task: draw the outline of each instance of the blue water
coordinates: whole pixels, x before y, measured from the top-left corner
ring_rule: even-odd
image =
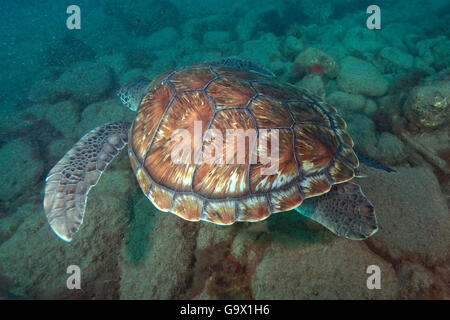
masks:
[[[36,73],[42,68],[43,52],[47,47],[65,35],[71,35],[93,47],[100,55],[106,51],[124,52],[130,39],[137,36],[133,30],[121,28],[121,21],[111,18],[104,13],[105,1],[99,1],[94,4],[88,1],[78,1],[77,3],[82,9],[82,29],[78,31],[68,31],[64,23],[67,18],[66,9],[72,3],[68,1],[44,1],[38,2],[21,0],[19,1],[4,1],[0,4],[1,14],[0,28],[2,36],[1,49],[2,60],[1,75],[3,82],[0,93],[3,101],[7,102],[2,105],[1,112],[11,107],[24,96],[29,88],[36,79]],[[251,2],[243,4],[235,1],[228,1],[192,1],[191,6],[184,1],[172,1],[181,15],[179,21],[173,21],[172,25],[183,31],[183,23],[190,19],[219,14],[229,15],[231,22],[226,28],[230,31],[236,26],[236,21],[242,20],[245,15],[251,12],[261,12],[260,16],[264,17],[264,21],[259,21],[262,26],[251,34],[254,38],[260,30],[281,35],[286,29],[295,22],[301,25],[323,25],[341,20],[348,13],[357,14],[358,18],[348,23],[364,27],[367,15],[364,10],[371,1],[337,1],[332,5],[335,9],[325,22],[315,16],[309,16],[303,13],[299,1],[258,1],[257,5]],[[383,27],[392,22],[406,22],[425,31],[430,37],[448,32],[448,1],[415,1],[411,2],[393,1],[379,1],[378,5],[383,9]],[[319,1],[316,10],[320,10],[320,5],[327,1]],[[167,43],[168,47],[177,45]],[[136,14],[135,19],[139,19],[139,14]],[[203,51],[200,43],[199,51]],[[167,21],[167,26],[172,23]]]
[[[396,238],[396,228],[384,227],[385,232],[393,237],[374,240],[368,246],[372,253],[381,255],[388,266],[395,265],[398,272],[404,261],[415,261],[419,275],[428,274],[430,286],[413,284],[408,294],[405,273],[394,273],[399,289],[385,295],[362,294],[362,298],[450,298],[449,284],[438,282],[446,272],[434,271],[449,257],[441,254],[440,246],[450,246],[447,228],[435,230],[432,221],[444,219],[443,226],[448,226],[450,89],[450,3],[445,0],[376,1],[381,10],[381,30],[368,30],[366,22],[370,15],[365,11],[372,1],[272,0],[48,1],[18,0],[0,2],[0,168],[4,187],[0,190],[0,298],[315,298],[315,295],[265,290],[255,284],[255,270],[232,273],[224,281],[245,282],[244,289],[215,286],[207,290],[203,282],[197,279],[208,276],[215,279],[238,263],[226,254],[228,249],[217,243],[220,234],[198,243],[211,241],[224,255],[215,255],[206,249],[184,248],[191,250],[203,269],[197,266],[193,271],[193,279],[183,282],[181,290],[170,282],[179,280],[159,279],[163,286],[152,295],[132,289],[133,277],[118,285],[124,290],[109,296],[101,285],[90,286],[86,295],[64,291],[57,282],[66,276],[59,268],[47,267],[62,273],[57,280],[33,278],[33,262],[27,264],[29,253],[35,249],[50,266],[52,260],[76,254],[75,245],[67,253],[63,243],[54,244],[57,253],[48,251],[42,246],[32,250],[33,244],[58,240],[47,226],[41,206],[45,176],[61,156],[85,133],[104,122],[133,119],[133,114],[121,106],[116,94],[121,86],[139,75],[152,79],[165,71],[201,62],[237,55],[257,63],[274,72],[278,81],[304,87],[333,104],[346,121],[357,149],[382,163],[395,168],[405,176],[392,176],[399,186],[414,182],[415,170],[423,170],[429,185],[423,187],[433,191],[428,205],[441,215],[425,220],[431,224],[423,227],[437,233],[436,240],[428,233],[419,239],[416,247],[432,246],[439,241],[435,251],[431,250],[429,263],[425,263],[423,251],[408,251],[402,243],[407,240]],[[112,171],[125,172],[121,179],[114,177],[111,183],[127,181],[132,185],[116,190],[122,202],[114,203],[111,208],[128,208],[127,219],[121,224],[126,244],[114,243],[116,256],[139,267],[149,256],[159,257],[158,247],[150,242],[162,236],[151,228],[155,222],[142,212],[146,210],[152,214],[161,214],[140,194],[124,155]],[[269,222],[270,234],[287,238],[300,245],[321,242],[328,247],[330,239],[316,236],[305,219],[291,222],[301,227],[296,235],[289,221]],[[68,5],[76,4],[81,9],[81,30],[70,30],[66,26]],[[385,225],[404,225],[399,229],[411,235],[420,218],[384,220]],[[403,203],[395,210],[406,214],[417,211],[414,204],[409,206],[403,202],[414,201],[414,196],[393,200],[393,206]],[[103,266],[109,276],[89,280],[95,283],[108,280],[119,283],[119,269]],[[361,298],[357,289],[347,295],[319,292],[319,298]],[[41,230],[38,237],[29,236],[29,248],[20,241],[30,230]],[[203,232],[189,226],[180,229],[193,239]],[[122,279],[126,262],[111,259],[101,263],[121,265]],[[259,260],[264,257],[260,239],[256,251]],[[276,283],[270,272],[265,273],[268,283]],[[218,272],[205,272],[210,262]],[[17,272],[10,268],[16,264],[26,271]],[[423,101],[413,94],[426,92]],[[39,265],[42,274],[46,272],[46,263]],[[402,196],[411,190],[396,190]],[[162,262],[163,268],[170,268],[170,262]],[[93,247],[89,253],[106,249]],[[126,255],[119,249],[128,246]],[[227,261],[223,266],[214,259]],[[11,248],[18,247],[13,258]],[[399,241],[389,248],[390,241]]]

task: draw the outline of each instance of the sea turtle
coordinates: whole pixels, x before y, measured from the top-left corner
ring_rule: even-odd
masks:
[[[105,168],[127,143],[131,166],[144,193],[159,210],[172,213],[188,221],[206,221],[221,225],[230,225],[236,221],[253,222],[264,220],[273,213],[294,209],[323,225],[337,235],[356,240],[368,238],[378,230],[374,208],[353,179],[360,163],[353,149],[354,143],[345,129],[346,124],[333,107],[305,89],[277,82],[270,71],[255,63],[237,58],[229,58],[180,68],[163,74],[152,81],[141,78],[122,88],[119,95],[123,103],[132,110],[137,110],[133,123],[115,122],[94,129],[81,138],[51,170],[46,179],[44,207],[51,228],[63,240],[70,241],[82,223],[89,189],[96,184]],[[229,131],[245,133],[241,144],[221,140]],[[277,170],[267,173],[267,162],[260,154],[266,154],[269,159],[276,148]],[[183,161],[174,161],[173,154],[180,145],[189,152]],[[264,132],[266,138],[277,136],[278,146],[260,142]],[[201,161],[207,150],[223,161]],[[245,145],[243,158],[236,162],[238,145]],[[186,142],[180,132],[194,134],[194,143]],[[301,203],[310,197],[317,197],[306,206]],[[259,139],[248,133],[253,131]]]

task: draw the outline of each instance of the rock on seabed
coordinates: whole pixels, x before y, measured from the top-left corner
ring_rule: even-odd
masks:
[[[23,139],[17,139],[11,141],[0,148],[0,174],[1,178],[0,189],[0,200],[5,201],[10,200],[22,194],[26,189],[34,186],[39,180],[44,168],[44,163],[35,153],[32,146]]]
[[[373,65],[363,60],[348,56],[342,60],[341,67],[337,81],[339,88],[344,91],[349,93],[360,94],[373,97],[383,96],[387,92],[389,84],[387,80],[383,76]]]
[[[450,82],[441,82],[433,85],[415,87],[410,93],[403,107],[406,117],[417,125],[421,127],[432,129],[440,126],[446,124],[448,125],[450,120]]]

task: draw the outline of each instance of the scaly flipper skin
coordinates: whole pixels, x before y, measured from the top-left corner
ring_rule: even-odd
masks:
[[[317,198],[313,198],[305,202],[295,210],[321,224],[337,235],[353,240],[364,240],[376,233],[378,229],[377,221],[374,208],[361,190],[360,186],[351,182],[334,185],[332,189],[327,193]]]
[[[362,163],[366,165],[366,166],[381,170],[383,170],[390,173],[391,172],[395,172],[397,171],[393,169],[376,160],[369,156],[361,152],[360,153],[357,149],[353,149],[358,158],[361,164]]]
[[[97,128],[91,131],[78,141],[52,169],[47,176],[46,181],[44,203],[44,208],[49,223],[54,232],[62,239],[66,241],[71,241],[73,234],[77,232],[83,220],[86,205],[87,195],[91,187],[96,185],[101,175],[111,161],[128,142],[128,132],[131,124],[126,122],[113,122]]]

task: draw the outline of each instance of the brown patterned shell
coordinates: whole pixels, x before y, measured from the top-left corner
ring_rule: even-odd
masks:
[[[266,218],[272,213],[290,210],[300,205],[304,199],[328,192],[333,184],[344,182],[354,178],[354,170],[359,164],[353,149],[353,141],[345,130],[346,124],[333,107],[302,89],[286,84],[280,84],[260,74],[225,67],[203,64],[168,72],[153,81],[147,94],[142,100],[130,133],[129,155],[141,189],[159,210],[175,214],[187,220],[194,221],[204,220],[218,224],[231,224],[236,221],[258,221]],[[225,138],[226,129],[255,129],[257,133],[262,129],[279,129],[279,168],[275,175],[263,175],[262,169],[268,166],[258,161],[251,161],[247,151],[243,164],[230,163],[212,164],[206,162],[177,164],[171,160],[171,153],[177,143],[171,138],[176,129],[185,129],[194,134],[194,121],[201,122],[203,140],[189,145],[192,155],[197,155],[216,142],[214,134],[205,140],[205,131],[221,132]],[[255,149],[263,147],[254,140]],[[224,148],[230,146],[226,142]]]

